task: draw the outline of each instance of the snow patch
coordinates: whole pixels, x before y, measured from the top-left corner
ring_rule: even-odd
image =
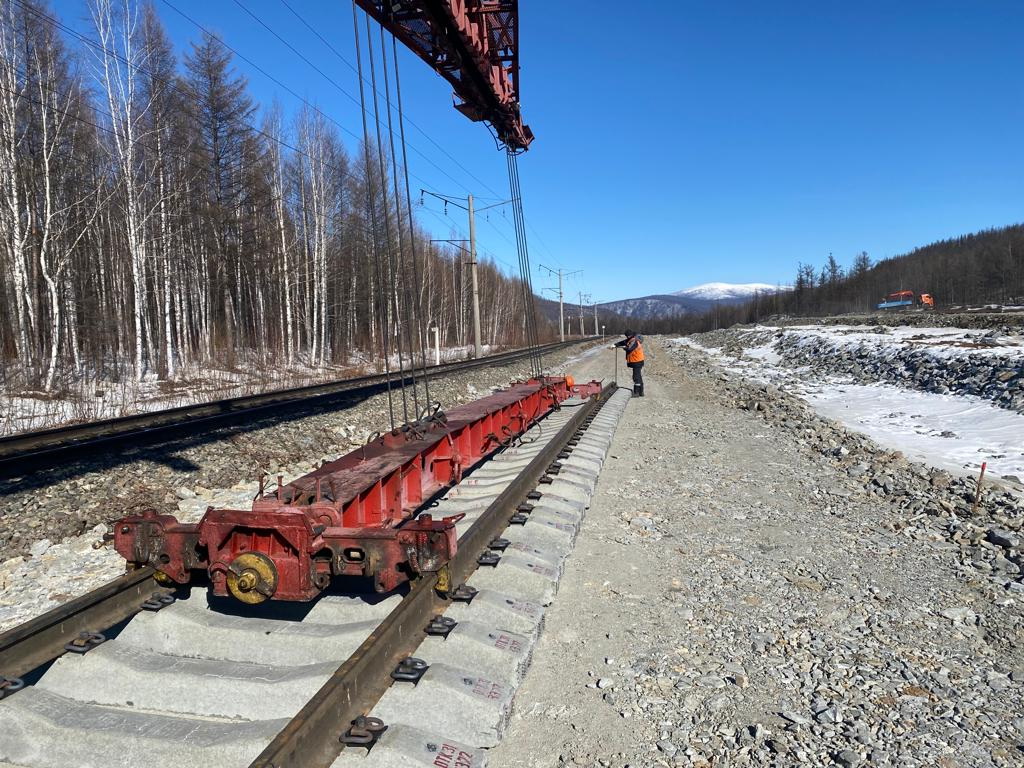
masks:
[[[866,385],[833,383],[807,389],[800,394],[820,415],[836,420],[870,437],[881,445],[902,451],[907,457],[959,474],[976,475],[982,462],[988,462],[988,472],[998,477],[1007,475],[1024,479],[1024,416],[994,406],[988,401],[972,396],[942,395],[905,389],[886,384]]]

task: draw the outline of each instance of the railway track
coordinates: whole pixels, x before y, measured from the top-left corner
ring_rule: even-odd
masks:
[[[543,619],[544,606],[550,603],[629,393],[609,386],[598,400],[569,402],[527,432],[519,446],[503,450],[464,479],[430,510],[436,516],[466,513],[458,527],[459,549],[449,566],[450,589],[442,596],[437,574],[417,580],[405,594],[383,597],[334,592],[310,604],[267,603],[254,607],[212,598],[200,586],[175,595],[159,587],[148,570],[135,571],[96,591],[0,636],[0,676],[24,679],[29,685],[11,684],[0,704],[0,761],[27,767],[174,765],[257,766],[405,765],[482,766],[501,733]]]
[[[376,394],[387,389],[387,375],[379,374],[202,403],[170,409],[0,437],[0,476],[11,476],[130,444],[134,446],[169,439],[185,434],[190,435],[272,415],[275,409],[323,406]],[[513,363],[528,357],[532,350],[520,349],[488,356],[426,367],[427,375],[433,377]],[[538,348],[542,355],[593,340],[595,336],[550,344]],[[392,374],[392,387],[412,382],[408,374],[403,381]]]

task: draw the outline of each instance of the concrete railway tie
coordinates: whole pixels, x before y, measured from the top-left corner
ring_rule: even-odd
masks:
[[[190,596],[158,611],[138,613],[115,636],[84,654],[66,654],[52,664],[36,683],[0,701],[0,765],[39,768],[134,766],[247,766],[402,599],[396,595],[383,598],[328,595],[308,606],[266,604],[256,613],[239,604],[207,598],[205,590],[194,588]],[[572,548],[617,423],[630,395],[621,389],[609,398],[571,450],[564,452],[521,516],[527,523],[510,525],[466,583],[478,591],[470,602],[453,602],[444,615],[453,625],[446,635],[426,635],[415,656],[430,666],[416,684],[396,680],[370,713],[389,725],[371,750],[348,748],[335,762],[335,766],[482,766],[507,724],[515,691],[525,673],[543,621],[544,609],[554,599],[564,562]],[[458,527],[460,536],[572,416],[570,407],[555,412],[528,433],[520,446],[502,452],[465,479],[431,510],[435,517],[466,512]]]

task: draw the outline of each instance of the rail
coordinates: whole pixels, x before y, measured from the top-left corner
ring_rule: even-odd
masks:
[[[88,593],[73,599],[39,616],[0,634],[0,669],[6,677],[20,677],[63,654],[68,643],[74,640],[83,632],[92,632],[114,626],[142,610],[146,601],[171,592],[158,584],[154,577],[154,570],[147,567],[128,572]]]

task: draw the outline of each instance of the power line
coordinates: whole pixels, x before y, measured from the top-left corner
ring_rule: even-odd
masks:
[[[454,220],[446,216],[441,212],[423,205],[421,205],[420,210],[433,216],[441,223],[447,225],[459,235],[461,239],[468,240],[468,235]],[[478,251],[484,254],[495,261],[504,265],[513,271],[519,269],[510,262],[497,256],[492,250],[478,247]]]
[[[451,154],[429,134],[407,116],[406,121],[437,148],[460,169],[495,196],[487,201],[502,199],[499,193],[492,187],[473,173]],[[232,0],[244,11],[266,29],[329,82],[350,98],[353,98],[331,78],[255,14],[241,3],[241,0]],[[280,0],[285,7],[318,39],[341,61],[359,76],[356,67],[347,59],[314,27],[285,0]],[[543,251],[558,263],[553,253],[536,229],[529,222],[524,220],[524,224],[535,236]],[[408,146],[426,159],[425,155],[409,142]],[[438,168],[455,183],[460,183],[442,169]],[[508,243],[514,245],[511,239],[503,235]],[[468,193],[468,187],[463,187]],[[163,1],[169,4],[168,0]]]
[[[14,0],[22,10],[29,12],[47,23],[91,47],[116,59],[128,67],[146,75],[170,89],[187,98],[191,96],[175,83],[154,73],[63,23],[59,20],[19,0]],[[234,48],[168,0],[161,0],[170,8],[211,38],[311,109],[335,125],[346,134],[358,141],[361,137],[302,96],[292,88]],[[237,0],[233,1],[321,74],[365,113],[365,107],[351,94],[301,54]],[[242,123],[255,133],[309,160],[314,160],[309,154],[278,136],[273,135],[254,125]],[[420,156],[454,183],[460,183],[415,146],[407,144]],[[532,225],[524,219],[523,223],[537,238],[542,248],[557,265],[558,261]],[[500,231],[490,219],[486,218],[487,224],[510,245],[515,245],[508,235]],[[493,188],[477,178],[453,158],[455,163],[490,191],[497,194]],[[452,157],[443,148],[419,127],[408,121],[450,158]],[[114,135],[113,131],[85,120],[80,121]],[[328,163],[328,168],[338,173],[345,173],[344,169]],[[409,172],[411,176],[427,186],[428,182],[416,174]],[[329,48],[344,62],[351,67],[349,62],[328,44]],[[200,167],[193,163],[188,163],[194,167]],[[100,110],[96,110],[104,114],[110,115]]]
[[[20,3],[24,9],[31,11],[47,22],[94,48],[115,58],[127,66],[148,75],[181,95],[189,96],[176,85],[131,62],[116,52],[111,51],[101,44],[64,25],[61,22]],[[314,160],[309,154],[280,138],[267,133],[261,129],[245,124],[253,131],[309,160]],[[117,130],[69,112],[65,116],[79,123],[112,136],[117,136]],[[455,221],[424,205],[420,208],[465,237],[465,231]],[[56,107],[34,98],[27,93],[19,93],[0,86],[2,90],[16,96],[23,98],[37,106],[56,112]],[[209,167],[183,157],[175,158],[184,165],[203,173],[209,172]],[[110,112],[92,104],[89,111],[105,116],[113,122],[116,118]],[[491,222],[489,218],[484,219],[504,241],[514,246],[514,242]],[[135,138],[135,145],[152,152],[157,148],[140,138]],[[498,257],[489,249],[485,251],[490,257],[511,269],[515,269],[514,265]],[[57,95],[51,87],[40,83],[40,87],[52,94]],[[337,172],[344,170],[327,163],[327,167]],[[359,140],[359,136],[339,125],[344,130]],[[269,202],[276,202],[276,197]]]
[[[321,69],[300,52],[290,43],[238,0],[232,1],[328,81],[351,99],[355,99]],[[431,136],[407,116],[405,120],[425,137],[459,168],[475,181],[496,196],[493,200],[503,199],[496,190],[469,170]],[[341,61],[360,77],[357,68],[347,59],[314,27],[285,0],[280,0],[283,5],[318,39]],[[558,261],[537,230],[528,222],[524,220],[525,226],[533,233],[541,247],[553,260]],[[427,157],[409,142],[408,146],[425,158]],[[459,183],[442,169],[438,168],[453,181]],[[510,239],[503,235],[508,243],[515,245]],[[468,188],[463,186],[464,190],[468,192]],[[170,5],[168,0],[162,1]]]

